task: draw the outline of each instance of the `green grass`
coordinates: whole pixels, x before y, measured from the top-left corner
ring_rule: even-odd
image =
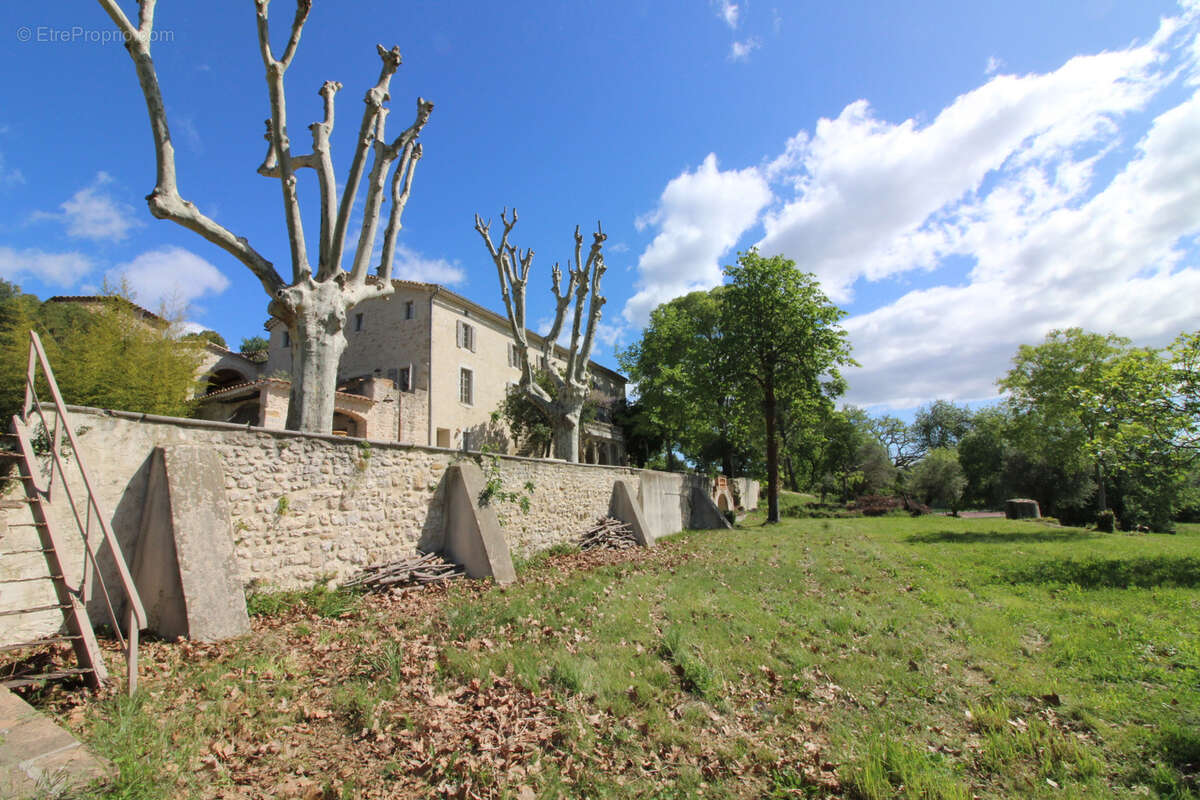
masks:
[[[306,725],[329,737],[282,754],[281,770],[321,776],[358,752],[361,774],[339,779],[341,790],[427,780],[428,795],[446,775],[464,775],[486,796],[516,796],[516,782],[529,784],[541,797],[840,797],[863,798],[1140,797],[1197,798],[1200,763],[1200,525],[1181,525],[1178,535],[1113,535],[995,519],[911,518],[790,519],[764,527],[758,514],[729,532],[689,532],[629,561],[567,572],[582,556],[569,553],[526,561],[516,586],[484,589],[460,582],[419,613],[329,591],[255,597],[256,631],[210,658],[188,657],[162,646],[169,668],[145,676],[142,696],[96,703],[84,735],[118,763],[122,779],[110,797],[203,797],[235,782],[233,773],[197,768],[213,743],[235,735],[260,747]],[[507,680],[548,709],[556,730],[533,770],[511,779],[466,747],[421,774],[363,749],[401,729],[429,730],[422,707],[404,705],[406,696],[469,697]],[[304,705],[321,705],[332,716],[315,720]],[[476,708],[471,724],[486,726],[490,717]],[[255,769],[277,757],[259,754]]]

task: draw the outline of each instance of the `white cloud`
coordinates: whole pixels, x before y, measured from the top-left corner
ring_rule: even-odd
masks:
[[[744,61],[748,60],[750,53],[761,46],[761,41],[756,37],[750,37],[744,40],[732,42],[729,55],[730,61]]]
[[[713,5],[716,7],[718,17],[721,18],[730,29],[734,30],[738,27],[740,10],[738,5],[727,0],[716,0]]]
[[[114,181],[106,172],[100,171],[91,184],[80,189],[60,206],[61,212],[35,212],[31,218],[35,220],[51,219],[63,222],[70,236],[100,241],[120,241],[126,238],[130,230],[143,224],[137,217],[134,208],[117,200],[103,188]]]
[[[465,280],[465,273],[461,267],[442,258],[429,258],[403,245],[397,245],[393,275],[396,279],[413,281],[454,285],[461,283]]]
[[[107,273],[106,279],[114,285],[124,280],[134,295],[135,302],[153,311],[164,308],[174,312],[180,312],[197,300],[207,295],[222,293],[231,283],[214,265],[199,256],[181,247],[167,246],[140,254],[129,262],[118,265]]]
[[[967,285],[910,292],[886,307],[849,319],[846,324],[863,368],[850,372],[851,401],[909,408],[934,396],[965,400],[995,396],[994,381],[1005,372],[1019,344],[1039,342],[1050,329],[1074,326],[1128,336],[1140,343],[1162,345],[1180,331],[1200,328],[1200,315],[1192,299],[1200,295],[1200,263],[1188,241],[1200,233],[1200,149],[1190,143],[1200,140],[1200,94],[1158,115],[1137,147],[1137,153],[1106,187],[1083,202],[1075,202],[1074,177],[1066,178],[1067,188],[1046,186],[1028,209],[995,191],[979,203],[963,234],[964,248],[977,257]],[[1037,196],[1029,181],[1023,188]]]
[[[722,282],[720,260],[756,221],[761,210],[770,202],[772,195],[763,174],[756,168],[721,171],[714,154],[709,154],[695,171],[685,171],[668,183],[654,212],[635,221],[639,231],[654,225],[659,231],[638,261],[637,293],[625,304],[623,318],[636,326],[644,325],[652,309],[661,303],[692,290],[710,288]]]
[[[878,280],[907,270],[936,268],[939,258],[955,249],[961,218],[988,179],[1064,158],[1077,150],[1116,138],[1116,120],[1143,107],[1168,78],[1157,67],[1161,53],[1148,45],[1123,51],[1073,58],[1055,72],[1039,75],[994,77],[982,86],[959,97],[922,129],[912,118],[896,125],[876,118],[865,99],[848,105],[836,119],[820,119],[811,138],[802,132],[790,141],[785,153],[767,167],[772,176],[790,181],[796,197],[766,216],[760,249],[768,253],[784,253],[819,276],[834,299],[847,300],[857,279]]]
[[[985,74],[989,76],[996,74],[1003,68],[1005,62],[998,57],[993,55],[988,58],[985,68]]]
[[[0,246],[0,278],[16,282],[24,278],[34,278],[45,283],[69,288],[94,269],[95,263],[87,256],[78,252],[50,253],[34,248],[18,250],[8,247]]]

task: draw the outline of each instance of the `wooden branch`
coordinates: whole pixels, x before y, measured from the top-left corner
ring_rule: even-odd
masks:
[[[590,274],[590,301],[587,327],[576,368],[575,381],[586,389],[586,376],[588,371],[595,333],[602,315],[602,308],[607,299],[599,293],[601,279],[606,270],[602,249],[606,237],[598,223],[597,233],[593,234],[594,239],[584,271],[585,274]]]
[[[357,145],[338,209],[334,231],[330,245],[330,251],[327,270],[332,274],[337,274],[341,269],[349,220],[354,202],[362,179],[368,150],[372,148],[376,126],[376,120],[385,101],[389,98],[388,89],[392,77],[402,61],[398,46],[386,51],[381,44],[376,46],[382,62],[381,72],[375,86],[368,90],[364,99],[366,106],[360,127]]]
[[[374,161],[369,182],[358,246],[350,278],[350,286],[360,286],[365,284],[383,200],[383,192],[388,173],[392,164],[401,153],[406,154],[406,162],[400,165],[401,170],[410,167],[405,185],[410,188],[414,163],[410,158],[415,153],[420,159],[420,147],[416,140],[432,112],[433,104],[418,97],[416,120],[390,144],[386,144],[384,132],[388,109],[381,109],[377,115],[377,127],[375,136]],[[389,228],[394,242],[403,208],[393,205]],[[402,200],[406,204],[408,196],[407,187]],[[390,227],[393,219],[396,224],[395,228]],[[386,290],[391,291],[390,282]]]
[[[269,39],[268,11],[270,0],[255,0],[258,36],[261,55],[266,71],[271,111],[270,131],[281,185],[292,263],[294,284],[312,272],[307,258],[302,219],[287,127],[286,98],[283,80],[287,68],[295,52],[310,5],[309,0],[298,0],[296,13],[284,58],[276,59],[273,55]]]
[[[417,164],[422,156],[422,145],[410,141],[407,145],[393,176],[391,191],[391,199],[392,205],[388,225],[386,229],[381,261],[377,274],[382,281],[389,284],[392,278],[396,238],[402,226],[401,218],[411,192],[411,185]]]
[[[286,285],[270,261],[257,252],[244,237],[239,237],[200,212],[180,195],[177,185],[174,151],[160,88],[150,53],[155,5],[155,0],[139,0],[139,27],[135,29],[115,0],[99,0],[100,4],[124,35],[147,106],[156,155],[156,184],[147,201],[151,214],[157,218],[170,220],[201,235],[239,260],[257,277],[268,295],[274,298]]]
[[[333,169],[330,139],[334,124],[334,105],[335,95],[343,87],[340,82],[326,80],[319,92],[324,101],[324,118],[322,122],[310,125],[313,141],[313,155],[318,175],[321,206],[321,224],[318,257],[318,280],[326,280],[333,272],[330,262],[331,243],[336,222],[336,177]]]

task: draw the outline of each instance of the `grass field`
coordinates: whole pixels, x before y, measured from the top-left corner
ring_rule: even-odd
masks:
[[[134,701],[113,696],[83,702],[57,690],[36,699],[120,765],[121,778],[110,797],[710,797],[1200,797],[1200,527],[1184,525],[1178,535],[1110,535],[1027,522],[943,518],[793,519],[769,527],[752,517],[730,532],[687,532],[648,551],[610,556],[561,552],[520,565],[520,583],[507,588],[462,584],[445,591],[362,598],[321,590],[255,599],[255,634],[220,646],[150,643],[143,654],[143,691]]]

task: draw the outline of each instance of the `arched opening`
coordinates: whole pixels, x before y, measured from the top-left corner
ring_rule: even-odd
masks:
[[[259,426],[261,417],[261,407],[258,400],[254,400],[243,404],[237,407],[227,421],[236,424],[241,424]]]
[[[214,371],[208,375],[205,390],[206,394],[225,389],[230,387],[249,382],[250,379],[238,370],[227,368],[223,368]]]
[[[723,491],[718,494],[717,503],[718,509],[723,512],[730,509],[728,498],[728,492]]]
[[[358,437],[362,435],[362,421],[344,413],[335,411],[333,416],[332,433],[335,435],[354,437]]]

